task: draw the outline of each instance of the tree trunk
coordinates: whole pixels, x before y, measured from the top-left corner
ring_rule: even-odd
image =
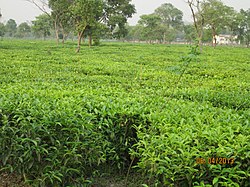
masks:
[[[57,24],[57,20],[56,22],[57,18],[56,18],[54,22],[54,27],[55,31],[56,39],[57,44],[59,44],[59,30]]]
[[[249,48],[250,46],[250,37],[248,36],[247,35],[246,44],[247,48]]]
[[[212,27],[212,31],[213,43],[213,47],[215,48],[217,44],[216,33],[215,29],[216,28]]]
[[[200,7],[200,0],[199,2],[198,0],[196,5],[193,4],[193,1],[188,1],[188,4],[192,13],[192,15],[193,19],[196,32],[198,41],[199,49],[200,47],[200,51],[202,54],[202,46],[203,30],[203,20],[202,20],[200,25],[199,25],[197,20],[196,18],[196,14],[194,8],[195,6],[197,9],[198,13],[200,13],[201,12]]]
[[[81,42],[84,31],[80,31],[82,32],[78,32],[78,45],[76,51],[78,54],[80,52],[81,44]]]
[[[217,42],[216,35],[213,34],[213,47],[215,48],[217,46]]]
[[[92,34],[90,32],[89,37],[89,47],[93,46],[92,45]]]
[[[62,43],[64,46],[65,40],[65,32],[63,27],[61,23],[60,22],[60,26],[62,30]]]

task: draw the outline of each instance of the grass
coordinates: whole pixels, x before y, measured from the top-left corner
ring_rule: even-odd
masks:
[[[157,45],[118,43],[104,43],[100,46],[89,48],[85,45],[79,54],[74,53],[75,44],[70,42],[57,46],[53,41],[36,41],[6,40],[0,42],[0,142],[2,149],[0,165],[3,171],[17,171],[35,184],[45,185],[50,184],[57,185],[82,184],[95,183],[95,175],[98,179],[102,173],[110,173],[104,169],[108,166],[113,170],[122,170],[125,174],[132,158],[136,158],[133,169],[146,176],[144,183],[150,185],[154,184],[184,186],[190,184],[195,186],[210,185],[246,185],[249,178],[249,165],[250,136],[249,132],[250,106],[250,56],[249,49],[236,47],[220,47],[215,48],[204,47],[204,53],[200,56],[198,61],[194,61],[188,66],[182,79],[178,81],[184,66],[181,58],[190,51],[190,47],[185,45]],[[212,157],[235,158],[235,166],[206,165],[200,165],[194,162],[197,157],[208,158]]]

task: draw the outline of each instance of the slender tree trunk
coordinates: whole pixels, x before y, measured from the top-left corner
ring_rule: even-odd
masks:
[[[198,13],[200,13],[201,12],[200,7],[200,0],[199,2],[198,0],[196,5],[193,4],[193,1],[188,1],[188,4],[190,8],[192,15],[193,19],[196,32],[198,41],[199,49],[200,47],[200,51],[202,54],[202,46],[203,30],[203,21],[202,19],[200,24],[199,25],[197,20],[196,18],[196,14],[194,8],[195,6],[197,9]]]
[[[65,34],[63,33],[62,43],[64,46],[65,40]]]
[[[85,44],[85,37],[83,35],[81,39],[83,44],[84,42]]]
[[[215,48],[217,44],[216,33],[215,29],[216,28],[212,27],[212,31],[213,43],[213,47]]]
[[[90,32],[89,37],[89,47],[93,46],[92,45],[92,34]]]
[[[63,26],[60,22],[60,26],[62,31],[62,42],[63,46],[65,42],[65,38],[66,34],[64,30]]]
[[[57,24],[57,20],[56,22],[57,18],[57,16],[54,22],[54,26],[56,38],[57,44],[59,44],[59,30]]]
[[[246,41],[247,48],[249,48],[250,46],[250,37],[248,35]]]
[[[81,42],[84,31],[80,31],[82,32],[78,32],[78,45],[76,51],[77,53],[80,52],[81,44]]]

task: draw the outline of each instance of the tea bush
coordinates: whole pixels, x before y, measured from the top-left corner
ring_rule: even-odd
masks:
[[[74,54],[75,45],[69,42],[62,46],[57,46],[53,41],[1,41],[0,52],[0,143],[1,148],[0,159],[0,171],[15,172],[21,174],[27,182],[35,186],[68,186],[91,185],[95,178],[112,170],[126,173],[129,167],[145,176],[144,186],[249,186],[250,168],[250,128],[249,124],[250,114],[250,95],[249,91],[250,83],[249,49],[239,48],[219,47],[215,49],[205,47],[199,61],[195,61],[184,65],[182,61],[190,49],[184,45],[156,45],[117,43],[106,43],[91,48],[83,47],[82,53]],[[220,158],[235,159],[233,164],[208,164],[208,158]],[[201,164],[196,162],[198,158],[206,159],[206,164]]]

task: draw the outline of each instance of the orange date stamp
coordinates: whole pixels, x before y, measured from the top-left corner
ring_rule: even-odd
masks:
[[[233,165],[235,161],[235,159],[234,158],[230,158],[218,157],[219,158],[213,157],[211,157],[206,159],[202,158],[196,158],[196,163],[199,164],[217,164],[224,165],[228,164],[229,165]]]

